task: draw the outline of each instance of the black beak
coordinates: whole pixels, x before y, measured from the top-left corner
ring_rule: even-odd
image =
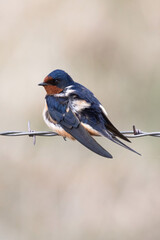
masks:
[[[48,84],[44,82],[43,82],[39,84],[37,85],[39,86],[47,86]]]

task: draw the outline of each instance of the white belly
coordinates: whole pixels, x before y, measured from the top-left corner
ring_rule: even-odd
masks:
[[[59,131],[64,129],[58,124],[56,123],[53,122],[55,121],[51,122],[46,116],[46,112],[48,111],[45,107],[43,113],[43,118],[48,127],[52,129],[52,130],[56,132],[58,130]]]

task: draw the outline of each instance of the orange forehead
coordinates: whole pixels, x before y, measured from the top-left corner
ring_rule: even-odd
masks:
[[[54,79],[50,76],[46,76],[44,79],[44,82],[49,82],[47,81]]]

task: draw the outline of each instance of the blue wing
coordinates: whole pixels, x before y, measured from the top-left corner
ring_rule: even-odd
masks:
[[[102,106],[100,102],[98,100],[90,90],[86,88],[82,85],[76,82],[73,88],[75,91],[70,97],[75,99],[75,98],[83,100],[91,104],[90,108],[87,108],[80,112],[80,115],[77,111],[78,118],[83,122],[94,126],[94,128],[98,128],[96,130],[102,133],[101,131],[102,129],[105,131],[110,131],[111,134],[120,138],[126,141],[130,142],[124,135],[120,133],[110,121],[107,116],[102,110],[100,107],[101,106]]]
[[[76,114],[80,122],[84,123],[90,126],[95,130],[112,141],[127,149],[136,153],[140,155],[140,154],[131,148],[126,145],[118,139],[117,140],[116,136],[126,141],[130,142],[125,136],[118,131],[110,121],[107,116],[102,109],[101,106],[100,102],[94,97],[93,93],[83,86],[77,83],[75,86],[76,86],[74,94],[70,95],[70,99],[71,98],[73,103],[77,101],[78,100],[86,101],[86,103],[90,103],[90,107],[87,107],[76,112]]]
[[[95,140],[80,123],[79,119],[76,116],[72,111],[70,107],[68,98],[64,97],[57,98],[52,95],[46,95],[46,100],[48,108],[49,113],[52,119],[62,126],[63,129],[77,140],[86,147],[92,151],[104,157],[111,158],[112,158],[112,155],[99,145]]]

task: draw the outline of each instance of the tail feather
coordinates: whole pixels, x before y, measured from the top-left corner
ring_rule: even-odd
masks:
[[[112,133],[116,136],[128,142],[130,142],[130,140],[122,134],[120,133],[118,129],[114,126],[108,118],[108,117],[103,114],[103,116],[105,120],[105,125],[106,129]]]
[[[125,144],[118,139],[114,137],[111,139],[110,140],[125,148],[141,156],[141,154],[136,151]]]
[[[106,137],[110,140],[119,145],[135,153],[141,156],[141,154],[136,151],[128,146],[122,142],[117,138],[114,136],[113,136],[107,132],[106,131],[101,134]]]

